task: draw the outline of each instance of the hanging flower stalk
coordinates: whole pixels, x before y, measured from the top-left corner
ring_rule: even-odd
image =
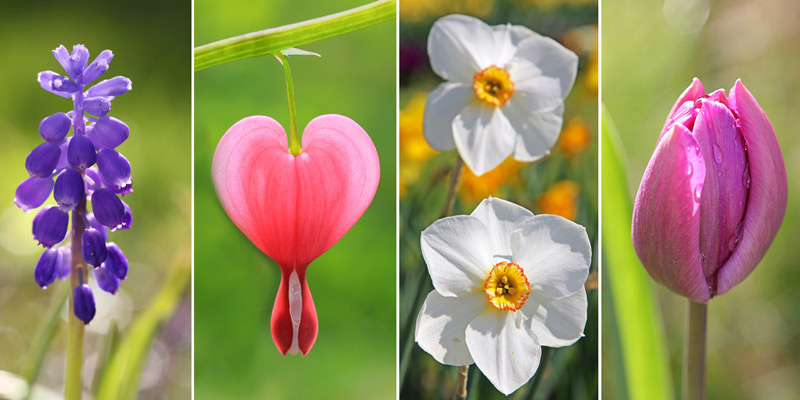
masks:
[[[132,222],[131,209],[119,197],[132,192],[131,166],[127,159],[114,149],[129,137],[129,128],[125,123],[108,115],[113,99],[131,90],[131,80],[121,75],[102,81],[87,89],[86,87],[106,72],[113,57],[111,50],[104,50],[89,64],[89,50],[81,44],[74,46],[71,54],[63,45],[53,50],[54,56],[66,72],[67,76],[51,71],[38,73],[38,82],[46,91],[72,100],[72,110],[53,114],[43,119],[39,126],[39,133],[44,142],[33,149],[26,159],[25,167],[29,175],[17,188],[14,203],[26,212],[39,208],[53,195],[56,205],[41,207],[33,221],[33,236],[45,249],[35,267],[34,279],[44,290],[56,280],[70,278],[72,289],[71,311],[78,320],[71,318],[68,348],[67,397],[80,393],[80,360],[82,356],[83,324],[88,324],[95,316],[94,296],[89,285],[89,265],[100,289],[113,294],[118,290],[120,282],[127,277],[128,263],[120,248],[108,239],[109,230],[128,229]],[[72,216],[71,235],[67,236],[71,211]],[[77,383],[71,378],[70,374],[78,374]]]

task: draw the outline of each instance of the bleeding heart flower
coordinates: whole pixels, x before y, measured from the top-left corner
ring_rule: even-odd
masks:
[[[302,138],[302,152],[298,155],[290,155],[286,132],[274,119],[263,116],[252,116],[240,120],[228,130],[218,144],[213,158],[212,175],[218,197],[225,211],[238,228],[263,252],[280,266],[282,275],[271,318],[271,329],[274,342],[282,354],[302,352],[306,356],[317,337],[318,323],[315,308],[306,280],[306,270],[309,264],[339,240],[361,216],[373,199],[380,177],[378,154],[368,134],[355,121],[340,115],[323,115],[312,120],[305,129]]]

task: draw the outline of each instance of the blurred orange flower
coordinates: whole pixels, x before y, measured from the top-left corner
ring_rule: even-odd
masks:
[[[406,186],[416,182],[422,170],[422,164],[435,154],[436,150],[429,146],[423,135],[423,118],[427,93],[419,92],[414,95],[400,112],[399,119],[399,153],[400,197],[405,196]]]
[[[564,154],[566,158],[571,159],[575,157],[585,150],[589,145],[591,141],[591,135],[589,126],[579,117],[573,117],[568,121],[567,125],[562,132],[557,142],[557,146]]]
[[[478,17],[486,17],[491,13],[494,8],[494,0],[470,0],[450,1],[442,0],[438,1],[432,0],[404,0],[399,2],[399,16],[402,22],[418,22],[426,19],[443,16],[449,14],[466,14]]]
[[[480,176],[476,176],[467,166],[463,167],[459,191],[459,195],[462,201],[469,204],[475,204],[490,196],[498,197],[498,190],[503,186],[513,186],[519,184],[520,170],[528,164],[517,161],[510,157],[496,168]]]
[[[580,188],[578,184],[572,181],[566,180],[557,182],[538,198],[537,203],[540,213],[558,215],[573,221],[577,215],[577,197],[580,192]]]

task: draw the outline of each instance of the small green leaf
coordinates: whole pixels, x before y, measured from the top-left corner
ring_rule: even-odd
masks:
[[[628,190],[624,158],[618,133],[608,112],[603,107],[602,124],[602,194],[603,248],[604,290],[609,290],[616,326],[605,328],[605,332],[613,331],[619,338],[620,346],[614,346],[608,351],[617,353],[624,371],[616,371],[623,374],[628,397],[632,399],[673,399],[674,395],[664,332],[652,287],[653,283],[636,256],[631,237],[632,207]]]
[[[396,18],[396,0],[380,0],[369,4],[339,13],[290,25],[244,34],[196,47],[194,51],[194,63],[196,71],[222,64],[243,59],[278,53],[284,50],[354,31],[382,23]]]
[[[29,391],[24,398],[28,398],[40,371],[43,359],[61,321],[62,312],[70,289],[69,282],[61,284],[59,289],[56,293],[53,302],[47,312],[42,319],[42,323],[33,340],[27,354],[22,370],[22,375],[28,384]]]

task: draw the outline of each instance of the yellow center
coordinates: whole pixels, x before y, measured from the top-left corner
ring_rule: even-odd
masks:
[[[486,281],[485,288],[485,292],[493,306],[500,310],[508,310],[515,311],[519,310],[528,298],[530,293],[530,286],[522,268],[516,264],[503,261],[495,265],[491,271]]]
[[[498,66],[492,65],[475,74],[473,80],[473,87],[479,99],[488,104],[499,107],[504,105],[510,98],[514,92],[514,85],[510,78],[509,73],[504,69]]]

